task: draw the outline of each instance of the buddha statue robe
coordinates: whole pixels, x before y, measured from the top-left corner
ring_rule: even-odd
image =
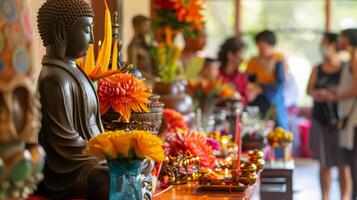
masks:
[[[55,198],[66,199],[76,197],[92,199],[106,199],[109,189],[109,176],[107,166],[102,164],[100,160],[91,156],[83,155],[83,151],[86,147],[86,141],[97,134],[103,132],[98,106],[98,100],[93,86],[91,82],[81,69],[72,64],[57,58],[52,58],[45,56],[42,63],[43,67],[41,71],[38,83],[38,88],[41,96],[42,112],[43,117],[42,122],[42,127],[39,136],[39,141],[47,153],[44,171],[45,177],[40,186],[39,193],[49,198]]]

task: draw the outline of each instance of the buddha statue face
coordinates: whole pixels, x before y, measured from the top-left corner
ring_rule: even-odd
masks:
[[[80,17],[77,21],[74,26],[75,27],[73,31],[72,32],[68,34],[66,55],[67,57],[75,59],[85,56],[89,46],[89,44],[94,42],[93,31],[92,26],[93,28],[93,18],[89,17]]]
[[[133,18],[132,23],[135,33],[138,36],[144,36],[149,33],[150,33],[151,29],[151,22],[149,18],[145,16],[141,15],[138,15]]]
[[[60,58],[76,59],[85,56],[89,43],[93,43],[93,11],[89,4],[82,0],[47,0],[40,9],[38,13],[38,27],[43,43],[47,50],[47,54]]]

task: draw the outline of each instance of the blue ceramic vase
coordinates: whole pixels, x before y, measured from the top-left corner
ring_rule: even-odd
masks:
[[[142,200],[142,190],[140,174],[141,165],[142,161],[122,162],[118,161],[108,160],[109,171],[110,175],[110,193],[109,200]]]

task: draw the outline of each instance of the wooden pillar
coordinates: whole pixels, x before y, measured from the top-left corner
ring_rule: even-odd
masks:
[[[241,0],[235,0],[235,9],[236,7],[235,12],[235,32],[236,36],[240,36],[242,31],[241,30]]]
[[[325,0],[325,30],[326,32],[330,32],[332,29],[332,0]]]

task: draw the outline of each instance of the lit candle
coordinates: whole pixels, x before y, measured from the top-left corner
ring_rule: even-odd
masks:
[[[228,168],[226,168],[224,174],[224,181],[227,182],[232,182],[233,178],[232,179],[232,174],[230,172]]]
[[[98,52],[97,59],[98,59],[101,49],[102,42],[103,41],[99,40],[98,45],[98,50],[97,54]]]

